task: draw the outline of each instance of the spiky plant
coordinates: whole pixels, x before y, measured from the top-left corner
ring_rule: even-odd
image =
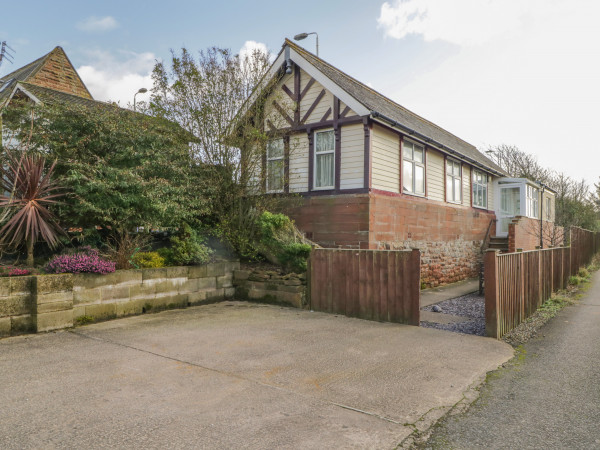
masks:
[[[55,217],[47,208],[51,205],[57,203],[56,199],[65,194],[57,192],[59,188],[52,179],[56,161],[51,165],[49,169],[45,170],[46,162],[44,157],[13,152],[6,154],[4,164],[0,164],[0,224],[5,222],[0,230],[0,243],[14,248],[26,243],[27,253],[27,266],[33,266],[33,251],[34,245],[40,238],[54,249],[59,243],[59,235],[65,233],[58,224]]]

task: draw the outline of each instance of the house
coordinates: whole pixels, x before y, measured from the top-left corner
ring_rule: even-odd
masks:
[[[51,52],[32,62],[0,78],[0,111],[9,105],[11,101],[19,99],[33,102],[37,104],[48,102],[57,102],[78,105],[97,105],[106,103],[95,101],[91,94],[79,76],[68,57],[62,48],[57,45]],[[0,134],[2,130],[0,113]]]
[[[520,183],[507,178],[504,170],[470,144],[382,95],[287,39],[261,85],[250,97],[244,108],[251,108],[263,88],[271,89],[272,100],[264,118],[264,129],[285,131],[285,135],[268,143],[262,167],[266,193],[295,193],[302,197],[302,203],[286,211],[309,239],[328,247],[375,249],[420,248],[422,255],[421,276],[423,285],[434,286],[476,276],[481,253],[491,235],[508,233],[509,218],[518,215],[516,205],[510,209],[507,201],[515,193],[508,187]],[[529,198],[540,194],[539,186],[536,190],[526,190],[527,198],[518,204],[529,204]],[[542,200],[527,209],[534,219],[540,217],[532,210],[543,205]],[[501,217],[500,228],[496,227],[496,217]],[[554,200],[547,190],[544,199]],[[546,211],[555,211],[553,203]]]

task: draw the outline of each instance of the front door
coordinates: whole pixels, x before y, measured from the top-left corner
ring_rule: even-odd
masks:
[[[508,236],[508,225],[516,215],[520,215],[520,196],[520,187],[500,187],[500,208],[498,212],[498,219],[497,236]]]

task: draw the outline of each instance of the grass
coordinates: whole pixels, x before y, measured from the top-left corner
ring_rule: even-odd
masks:
[[[83,315],[76,318],[76,324],[79,325],[84,325],[95,322],[95,319],[92,317],[87,315]]]

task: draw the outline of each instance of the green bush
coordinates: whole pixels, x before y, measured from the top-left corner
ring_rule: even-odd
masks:
[[[174,236],[170,238],[171,245],[170,252],[162,252],[169,255],[170,262],[174,265],[187,265],[204,264],[208,263],[211,259],[213,252],[210,248],[205,245],[205,239],[197,234],[196,231],[187,225],[184,225],[178,236]]]
[[[158,252],[138,252],[133,255],[131,261],[132,265],[137,268],[159,268],[165,266],[165,258],[161,256]]]
[[[571,276],[569,279],[569,284],[571,285],[575,285],[575,286],[579,285],[581,281],[582,281],[580,277],[576,276]]]
[[[287,216],[283,214],[275,214],[268,212],[264,212],[258,219],[262,237],[261,244],[265,252],[273,253],[280,264],[295,272],[304,272],[307,268],[307,260],[310,255],[311,250],[311,246],[301,242],[297,242],[296,238],[295,229],[292,220]]]
[[[582,267],[581,267],[578,272],[578,276],[585,279],[589,278],[590,274],[588,270],[586,268]]]

